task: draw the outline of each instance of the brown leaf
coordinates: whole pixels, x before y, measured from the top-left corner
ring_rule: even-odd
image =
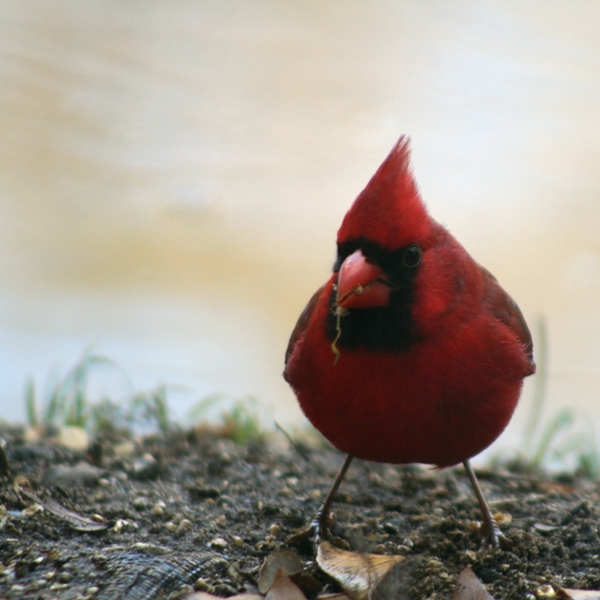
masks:
[[[457,580],[453,596],[453,600],[493,600],[493,598],[487,591],[481,582],[469,566],[462,571]]]
[[[287,575],[292,575],[298,573],[303,570],[304,566],[303,561],[295,550],[285,548],[274,551],[266,557],[260,570],[258,586],[260,594],[266,594],[273,584],[276,575],[279,569],[282,569],[283,573]]]
[[[266,595],[266,600],[307,600],[305,595],[302,592],[291,580],[285,573],[281,566],[277,571],[272,585]]]
[[[562,588],[557,591],[557,597],[566,598],[572,600],[600,600],[600,591],[596,590],[586,590],[574,589]]]
[[[223,600],[222,597],[215,596],[206,592],[200,591],[184,597],[182,600]],[[264,600],[264,597],[258,594],[254,593],[243,593],[233,596],[229,597],[228,600]]]
[[[52,498],[42,500],[33,494],[25,490],[21,489],[21,493],[29,499],[41,505],[46,510],[53,515],[66,521],[69,526],[79,531],[92,532],[101,531],[108,528],[108,524],[95,521],[83,515],[77,513],[68,509]]]
[[[404,560],[404,556],[394,556],[374,554],[362,554],[339,549],[328,542],[322,542],[318,547],[317,562],[322,570],[336,581],[352,600],[366,600],[374,591],[392,567]]]

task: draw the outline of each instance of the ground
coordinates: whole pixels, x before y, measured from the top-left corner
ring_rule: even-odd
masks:
[[[178,431],[165,436],[155,435],[133,441],[110,439],[98,440],[91,453],[65,449],[50,440],[26,443],[21,429],[8,427],[0,434],[5,441],[0,503],[6,510],[0,518],[0,598],[143,598],[147,600],[177,595],[185,583],[224,597],[252,588],[264,558],[313,517],[344,457],[324,444],[305,448],[302,452],[282,438],[239,445],[206,432]],[[481,516],[462,467],[437,471],[417,466],[393,466],[354,461],[334,504],[335,533],[357,551],[405,555],[403,588],[397,598],[450,599],[459,573],[469,564],[495,600],[551,597],[560,587],[600,589],[600,485],[566,476],[559,481],[504,472],[478,472],[483,489],[513,548],[493,551],[484,544],[478,524]],[[317,568],[312,546],[299,549],[309,571],[322,583],[322,591],[338,591],[336,583]],[[51,510],[51,500],[89,519],[81,525]]]

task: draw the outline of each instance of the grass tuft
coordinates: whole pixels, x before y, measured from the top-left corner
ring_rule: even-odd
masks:
[[[222,436],[231,439],[237,444],[243,444],[254,441],[263,441],[266,435],[261,426],[258,411],[258,404],[255,398],[248,396],[236,398],[223,394],[213,394],[197,402],[188,413],[189,419],[194,423],[211,421],[211,413],[218,407],[220,411],[218,417],[220,424],[217,433]]]

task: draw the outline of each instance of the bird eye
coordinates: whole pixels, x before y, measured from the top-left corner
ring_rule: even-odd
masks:
[[[422,248],[416,244],[411,244],[405,251],[402,258],[404,266],[408,268],[414,268],[420,264],[422,256]]]

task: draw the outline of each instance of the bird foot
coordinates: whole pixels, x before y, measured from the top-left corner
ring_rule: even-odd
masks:
[[[514,543],[502,533],[495,519],[492,516],[490,524],[486,523],[482,523],[481,532],[486,540],[493,549],[497,549],[508,550],[514,546]]]
[[[311,522],[309,526],[294,534],[285,541],[285,546],[304,547],[310,544],[315,548],[323,541],[332,541],[332,535],[331,533],[332,521],[331,515],[327,514],[323,511],[319,510]]]

